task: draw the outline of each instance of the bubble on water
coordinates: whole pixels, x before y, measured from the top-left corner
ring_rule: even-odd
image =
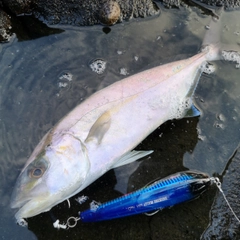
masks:
[[[223,122],[227,119],[225,117],[221,112],[218,116],[217,114],[217,119],[218,119]]]
[[[66,82],[59,82],[58,85],[59,88],[63,88],[67,87],[68,83]]]
[[[217,122],[215,122],[214,125],[214,127],[221,129],[225,129],[225,125],[221,123]]]
[[[64,80],[71,81],[73,80],[73,74],[72,74],[68,72],[62,72],[59,77],[60,80]]]
[[[74,199],[80,204],[82,204],[88,200],[90,198],[87,196],[83,195],[81,196],[80,196]]]
[[[101,204],[101,203],[94,200],[90,203],[90,210],[95,211],[96,211]]]
[[[207,63],[206,64],[201,66],[203,72],[207,74],[210,74],[214,72],[215,70],[215,66],[213,64]]]
[[[198,138],[200,141],[206,141],[206,136],[204,136],[200,134],[199,133]]]
[[[208,26],[207,24],[205,27],[206,30],[209,30],[210,28],[209,24]]]
[[[138,56],[134,56],[134,60],[137,61],[139,60],[139,57]]]
[[[107,65],[106,61],[105,61],[102,59],[94,59],[96,60],[92,60],[89,65],[92,71],[98,74],[103,74],[106,68],[106,63]]]
[[[130,73],[128,73],[126,68],[120,68],[120,74],[125,76],[129,74]]]
[[[238,36],[240,35],[240,32],[239,31],[235,31],[234,34]]]
[[[240,68],[240,53],[235,51],[222,51],[222,55],[223,59],[227,61],[236,62],[237,64],[236,63],[236,68]]]
[[[207,139],[207,137],[206,136],[202,134],[202,132],[200,128],[197,128],[198,139],[201,141],[206,141]]]
[[[122,55],[123,53],[123,51],[119,50],[117,52],[118,55]]]
[[[58,77],[60,81],[58,83],[58,87],[61,88],[66,88],[68,86],[69,82],[71,82],[73,79],[73,74],[72,74],[69,72],[64,71],[60,73],[59,77]]]

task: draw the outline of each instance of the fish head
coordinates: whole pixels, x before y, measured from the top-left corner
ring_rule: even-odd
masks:
[[[28,218],[49,210],[57,204],[67,199],[78,192],[78,191],[84,183],[90,168],[90,163],[87,154],[87,150],[82,142],[78,139],[70,135],[64,135],[56,142],[46,147],[38,154],[28,160],[18,178],[12,194],[11,205],[12,208],[19,208],[15,216],[18,223],[24,218]]]

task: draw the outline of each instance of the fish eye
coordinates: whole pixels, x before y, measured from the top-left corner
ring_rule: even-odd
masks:
[[[42,168],[36,168],[32,169],[32,171],[30,172],[30,176],[34,178],[38,178],[42,176],[44,172]]]

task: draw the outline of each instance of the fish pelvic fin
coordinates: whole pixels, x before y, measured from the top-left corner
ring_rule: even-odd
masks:
[[[153,151],[154,150],[144,151],[136,151],[134,150],[126,153],[118,159],[118,161],[111,167],[114,168],[119,167],[130,163],[135,161],[148,155],[152,153]]]
[[[191,106],[186,113],[185,118],[192,117],[197,117],[201,115],[201,112],[192,104]]]

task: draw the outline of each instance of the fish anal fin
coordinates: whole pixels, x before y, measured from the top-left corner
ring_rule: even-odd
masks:
[[[118,161],[111,167],[114,168],[119,167],[130,163],[135,161],[148,155],[152,153],[153,152],[152,150],[146,151],[136,151],[134,150],[126,153],[118,159]]]
[[[100,116],[92,126],[86,139],[85,142],[88,142],[94,140],[98,143],[96,144],[100,144],[104,136],[110,127],[111,123],[111,115],[109,111],[106,111]]]

